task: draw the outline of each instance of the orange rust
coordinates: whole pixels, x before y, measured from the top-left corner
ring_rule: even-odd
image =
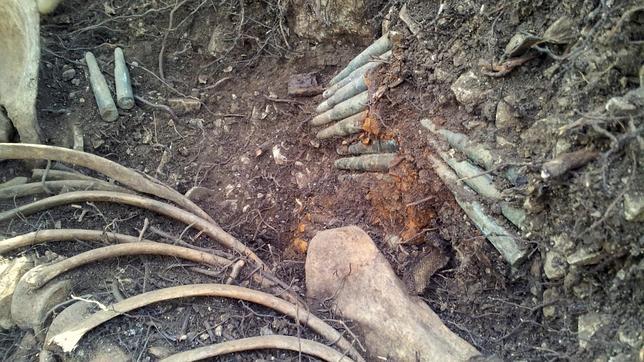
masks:
[[[301,238],[294,238],[292,242],[293,249],[301,254],[305,254],[307,252],[308,246],[308,242],[305,240]]]
[[[380,134],[381,130],[381,126],[380,122],[371,115],[371,111],[365,118],[363,122],[362,129],[369,134],[371,134],[377,136]]]
[[[406,206],[414,201],[424,197],[430,192],[427,185],[423,185],[419,183],[416,169],[410,161],[403,161],[390,171],[391,181],[379,182],[371,186],[367,194],[367,198],[372,205],[371,220],[385,229],[386,233],[397,233],[403,241],[422,242],[423,238],[415,238],[436,216],[434,210],[426,204]]]

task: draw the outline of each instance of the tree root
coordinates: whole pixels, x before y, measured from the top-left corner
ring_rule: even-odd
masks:
[[[54,160],[73,164],[91,169],[104,174],[136,191],[153,195],[175,203],[183,208],[192,212],[204,219],[214,223],[213,219],[197,205],[184,196],[158,180],[101,157],[87,153],[58,147],[35,144],[18,144],[0,143],[0,159],[41,160]]]
[[[0,213],[0,222],[4,221],[17,215],[29,215],[42,210],[54,207],[73,203],[88,202],[113,202],[143,208],[182,222],[204,232],[208,236],[225,246],[236,251],[248,257],[264,270],[268,270],[268,268],[258,256],[250,249],[234,237],[226,232],[217,225],[209,222],[189,212],[169,204],[141,196],[114,192],[102,191],[77,191],[50,197],[4,212]]]
[[[350,358],[327,346],[313,341],[290,336],[278,335],[269,335],[239,339],[202,347],[178,353],[167,357],[161,360],[161,362],[181,362],[196,361],[232,353],[261,349],[281,349],[299,352],[319,358],[325,361],[333,362],[342,361],[352,361]]]
[[[149,241],[145,242],[137,242],[113,245],[103,247],[95,249],[73,256],[56,263],[40,265],[28,271],[24,279],[32,289],[36,289],[40,288],[48,282],[61,274],[86,264],[109,258],[122,256],[141,255],[159,255],[170,256],[188,260],[198,263],[205,264],[216,267],[225,267],[231,264],[230,260],[203,252],[183,247]]]
[[[108,191],[128,193],[134,193],[133,191],[104,181],[97,180],[93,181],[81,180],[63,180],[59,181],[53,181],[29,183],[0,189],[0,199],[10,199],[16,197],[22,197],[52,192],[53,193],[63,193],[73,191],[93,190],[104,191]]]
[[[322,320],[295,304],[290,303],[282,299],[263,292],[241,287],[222,284],[194,284],[161,289],[141,294],[111,305],[105,310],[98,311],[66,330],[46,340],[45,345],[48,349],[58,345],[65,353],[74,350],[81,338],[89,331],[105,322],[110,320],[124,313],[155,303],[180,298],[203,296],[222,297],[238,299],[262,305],[289,316],[306,325],[342,350],[346,350],[356,361],[365,361],[352,346],[339,332]]]

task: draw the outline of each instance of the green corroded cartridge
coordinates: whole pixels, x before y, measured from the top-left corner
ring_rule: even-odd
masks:
[[[95,56],[90,52],[85,53],[85,58],[89,71],[90,84],[94,94],[98,109],[102,119],[109,122],[115,121],[118,117],[118,111],[112,97],[106,81],[98,66]]]
[[[121,48],[116,48],[114,52],[114,72],[116,93],[117,103],[120,108],[125,109],[131,109],[135,105],[131,81],[131,80],[124,56],[123,52]]]

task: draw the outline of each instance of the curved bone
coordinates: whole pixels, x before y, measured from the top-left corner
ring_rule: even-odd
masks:
[[[57,345],[66,353],[74,350],[81,338],[89,331],[105,322],[110,320],[124,313],[155,303],[180,298],[204,296],[234,298],[262,305],[287,315],[306,325],[342,350],[346,350],[356,361],[365,361],[353,347],[351,343],[332,327],[322,320],[301,307],[269,294],[246,288],[222,284],[193,284],[161,289],[141,294],[124,300],[110,306],[106,309],[97,312],[77,324],[45,341],[45,345],[49,347]]]
[[[178,353],[164,358],[159,362],[181,362],[196,361],[232,353],[261,349],[281,349],[299,352],[319,358],[325,361],[333,362],[342,361],[351,362],[352,360],[335,350],[320,343],[313,341],[290,336],[278,335],[269,335],[246,338],[224,342]]]
[[[0,143],[0,159],[43,160],[61,161],[88,168],[104,174],[109,177],[137,191],[153,195],[175,203],[185,209],[194,213],[199,217],[214,223],[213,219],[198,206],[184,196],[158,180],[128,168],[110,160],[88,153],[58,147],[42,145]]]

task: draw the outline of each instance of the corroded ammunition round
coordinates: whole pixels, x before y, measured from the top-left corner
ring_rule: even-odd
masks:
[[[310,122],[311,125],[317,126],[326,124],[330,122],[342,119],[348,117],[365,110],[368,107],[369,97],[368,91],[365,91],[336,105],[331,109],[313,118]]]
[[[87,52],[85,58],[89,71],[90,84],[94,94],[98,109],[102,119],[109,122],[115,121],[118,117],[118,111],[112,97],[106,81],[98,66],[95,56],[91,52]]]
[[[395,154],[369,154],[371,155],[366,155],[354,157],[343,158],[336,160],[334,164],[336,168],[348,170],[361,171],[379,171],[381,172],[388,171],[392,162],[396,156]]]
[[[317,139],[324,139],[336,137],[340,137],[358,133],[362,131],[362,127],[365,119],[367,117],[368,111],[364,111],[351,116],[346,118],[318,132],[316,136]]]
[[[132,109],[135,103],[134,99],[130,76],[125,60],[123,52],[121,48],[116,48],[114,52],[114,69],[115,83],[117,103],[120,108],[125,109]]]
[[[342,71],[331,80],[329,84],[332,85],[340,81],[352,72],[370,61],[372,57],[378,56],[391,49],[392,45],[389,35],[391,33],[387,33],[378,39],[357,56],[352,60],[349,63]]]

